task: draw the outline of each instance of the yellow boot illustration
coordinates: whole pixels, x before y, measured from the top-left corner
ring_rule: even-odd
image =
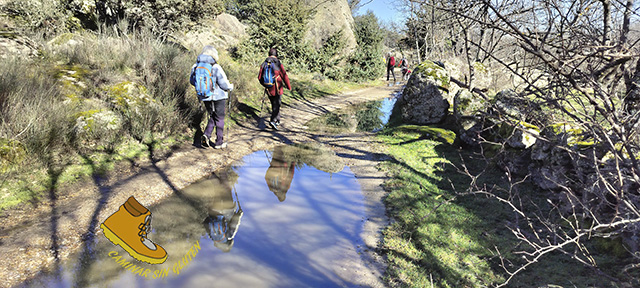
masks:
[[[152,264],[159,264],[165,262],[167,254],[163,247],[156,244],[147,238],[147,234],[151,229],[151,212],[137,201],[132,195],[124,204],[120,206],[119,210],[107,218],[99,227],[103,230],[106,237],[114,244],[120,246],[134,258],[138,260]]]

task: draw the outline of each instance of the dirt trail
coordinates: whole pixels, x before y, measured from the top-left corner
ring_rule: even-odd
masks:
[[[358,133],[337,136],[319,135],[307,131],[304,126],[306,122],[325,113],[354,104],[387,97],[401,88],[397,87],[373,87],[337,95],[326,96],[320,99],[295,101],[289,106],[283,106],[281,114],[284,129],[280,131],[259,129],[255,120],[231,129],[228,136],[229,148],[220,150],[198,148],[187,142],[162,160],[147,160],[122,167],[104,177],[96,177],[91,181],[50,194],[48,198],[34,207],[30,205],[4,214],[0,220],[0,270],[0,287],[10,287],[32,277],[42,269],[54,269],[74,250],[83,245],[83,240],[102,233],[98,225],[132,195],[143,205],[149,206],[217,170],[230,164],[255,151],[268,149],[280,144],[317,141],[330,145],[338,156],[342,157],[357,177],[364,193],[367,218],[362,236],[365,241],[360,258],[347,260],[343,265],[344,269],[336,269],[343,279],[352,279],[361,286],[384,287],[380,279],[386,264],[376,252],[381,229],[387,222],[381,198],[384,193],[380,185],[386,177],[374,167],[385,156],[377,152],[374,138],[368,133]]]

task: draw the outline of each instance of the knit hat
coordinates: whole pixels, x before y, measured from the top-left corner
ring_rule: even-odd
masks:
[[[207,45],[206,45],[201,53],[201,55],[206,55],[211,56],[217,63],[219,58],[218,56],[218,52],[213,46]]]

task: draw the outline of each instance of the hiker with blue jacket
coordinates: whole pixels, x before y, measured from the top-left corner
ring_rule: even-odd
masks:
[[[213,147],[216,149],[226,148],[227,144],[224,140],[223,133],[224,127],[225,107],[229,91],[233,90],[234,86],[229,81],[223,69],[218,63],[218,51],[212,46],[206,45],[202,52],[197,58],[197,62],[191,69],[190,83],[196,87],[196,92],[198,95],[199,100],[203,102],[209,117],[202,139],[202,143],[203,147]],[[216,137],[215,142],[211,142],[211,136],[215,125],[216,131]]]
[[[268,56],[261,66],[258,76],[258,80],[265,88],[265,92],[269,97],[272,108],[272,112],[269,123],[272,129],[278,130],[280,123],[280,117],[281,97],[284,92],[283,88],[286,86],[287,89],[291,90],[290,82],[284,67],[278,58],[276,48],[271,48],[268,53]]]

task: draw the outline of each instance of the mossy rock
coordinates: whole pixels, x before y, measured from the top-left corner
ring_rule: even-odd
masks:
[[[542,112],[541,106],[537,103],[525,97],[510,89],[506,89],[499,92],[492,97],[490,101],[493,109],[491,110],[492,114],[506,116],[511,119],[531,122],[534,124],[540,124],[545,122],[546,117]]]
[[[458,91],[454,97],[453,110],[454,115],[456,118],[465,117],[471,117],[486,111],[488,103],[486,100],[480,97],[475,97],[468,89],[462,89]]]
[[[5,173],[10,170],[13,166],[18,165],[23,162],[26,158],[27,152],[26,147],[20,141],[4,138],[0,138],[0,172]]]
[[[434,140],[449,144],[453,144],[456,138],[456,133],[450,130],[442,128],[430,126],[414,125],[403,125],[396,128],[396,130],[404,132],[417,133],[422,136],[419,137],[427,139]]]
[[[123,110],[142,108],[148,105],[155,103],[155,99],[152,98],[146,87],[140,84],[128,81],[125,81],[106,88],[105,90],[110,100],[118,109]]]
[[[80,42],[76,39],[78,38],[76,34],[72,33],[63,33],[59,35],[50,40],[50,41],[46,43],[51,46],[55,46],[70,45],[72,46],[77,44]]]
[[[613,148],[618,156],[621,152],[623,158],[626,159],[634,159],[639,160],[640,158],[640,153],[632,154],[630,155],[626,149],[624,147],[622,142],[619,142],[615,143]],[[610,150],[607,150],[605,154],[600,160],[603,162],[606,162],[615,159],[614,152]]]
[[[435,82],[439,86],[447,90],[447,92],[450,87],[450,78],[449,74],[446,69],[440,66],[434,62],[429,60],[426,60],[415,67],[412,74],[421,74],[425,77]]]
[[[559,139],[563,138],[568,146],[579,149],[591,148],[597,145],[597,143],[587,135],[583,129],[577,126],[570,123],[564,122],[559,122],[548,126],[543,132],[543,134],[554,139]]]
[[[116,131],[120,129],[122,124],[122,121],[117,114],[112,111],[93,109],[94,110],[83,111],[75,114],[74,117],[76,120],[75,128],[78,133],[95,133],[99,135],[103,134],[109,131]]]
[[[79,93],[80,95],[84,89],[87,89],[87,85],[85,81],[90,74],[90,70],[79,65],[58,65],[53,70],[53,75],[61,84],[62,88],[66,91],[67,97],[73,99],[78,97]]]

